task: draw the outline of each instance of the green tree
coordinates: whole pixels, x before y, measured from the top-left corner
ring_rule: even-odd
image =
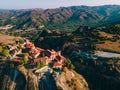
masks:
[[[21,61],[21,65],[24,65],[24,61],[22,59]]]
[[[72,64],[70,59],[68,57],[64,62],[66,66],[70,69],[75,69],[75,66]]]
[[[52,74],[55,75],[56,75],[56,72],[54,70]]]
[[[41,67],[44,67],[46,64],[46,62],[44,61],[40,61],[41,65]]]
[[[24,64],[27,64],[27,60],[25,58],[24,60]]]
[[[83,59],[81,58],[79,59],[80,63],[83,63]]]
[[[41,68],[41,66],[40,62],[37,62],[36,64],[36,68]]]
[[[41,68],[45,66],[46,66],[46,62],[44,61],[39,61],[41,62],[37,62],[36,65],[37,68]]]
[[[14,68],[14,64],[12,63],[10,63],[10,68]]]
[[[29,53],[24,53],[24,56],[29,56]]]
[[[44,51],[42,54],[42,57],[46,56],[45,55]]]
[[[9,50],[7,49],[3,49],[2,53],[5,55],[8,55],[9,54]]]
[[[1,45],[0,47],[0,51],[1,53],[3,49]]]
[[[69,69],[73,70],[74,68],[75,70],[75,66],[71,63],[69,66]]]
[[[27,60],[23,59],[22,61],[21,59],[21,65],[23,65],[27,64]]]
[[[21,39],[20,38],[19,43],[24,43],[24,41],[25,40]]]
[[[10,36],[14,36],[14,33],[12,32],[9,33]]]

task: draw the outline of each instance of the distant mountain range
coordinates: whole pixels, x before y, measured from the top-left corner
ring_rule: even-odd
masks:
[[[14,28],[12,29],[23,29],[34,28],[39,29],[41,25],[43,25],[48,29],[53,29],[64,30],[68,30],[72,31],[77,29],[80,25],[84,25],[93,26],[104,25],[120,23],[120,5],[106,5],[102,6],[92,6],[94,7],[86,6],[80,6],[62,7],[54,9],[44,9],[46,10],[40,9],[32,9],[14,10],[0,10],[0,26],[2,26],[10,24],[14,25]]]

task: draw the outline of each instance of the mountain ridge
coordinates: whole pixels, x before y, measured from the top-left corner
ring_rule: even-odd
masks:
[[[69,30],[67,31],[72,31],[76,30],[79,26],[80,25],[96,26],[116,23],[120,23],[119,16],[120,12],[120,5],[106,5],[102,6],[77,6],[63,7],[52,9],[30,9],[12,10],[8,10],[2,11],[1,9],[0,14],[1,18],[0,19],[0,26],[4,26],[5,25],[10,24],[14,25],[13,29],[26,29],[31,28],[40,29],[40,26],[43,25],[48,29],[55,30],[57,29],[62,31],[62,29]]]

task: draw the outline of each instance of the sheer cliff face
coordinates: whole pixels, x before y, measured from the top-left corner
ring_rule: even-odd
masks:
[[[21,67],[17,69],[10,69],[6,68],[8,69],[4,71],[1,71],[0,76],[1,78],[2,76],[0,86],[0,90],[38,90],[38,88],[37,77],[30,71],[29,71],[23,67]],[[7,73],[4,72],[8,71],[7,72]]]
[[[88,90],[88,86],[83,77],[79,75],[72,71],[66,70],[68,71],[63,72],[61,75],[55,76],[54,76],[48,72],[47,73],[46,72],[44,76],[39,79],[38,78],[32,71],[26,69],[25,67],[21,66],[15,69],[11,69],[7,68],[6,70],[0,70],[0,90],[75,90],[73,89],[80,90]],[[6,72],[7,70],[7,74]]]

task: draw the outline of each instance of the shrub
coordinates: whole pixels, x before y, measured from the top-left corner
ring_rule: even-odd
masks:
[[[64,90],[59,86],[57,86],[57,90]]]
[[[80,63],[83,63],[83,59],[79,58],[81,59],[79,59]]]
[[[65,82],[67,83],[69,87],[75,86],[74,81],[72,78],[70,81],[68,80]]]

